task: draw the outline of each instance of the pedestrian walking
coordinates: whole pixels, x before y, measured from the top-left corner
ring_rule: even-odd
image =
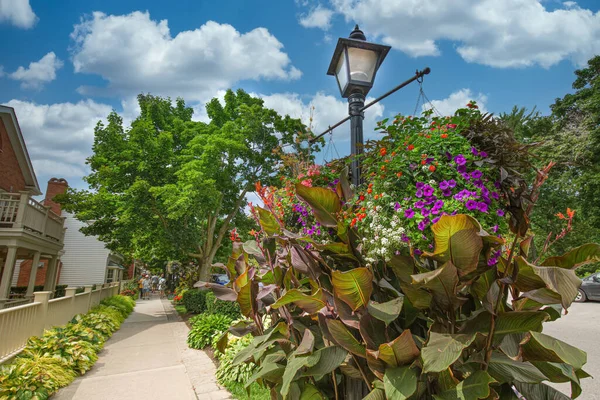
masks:
[[[139,295],[139,299],[143,299],[143,287],[144,275],[141,275],[138,281],[138,287]]]
[[[144,298],[148,300],[150,299],[151,284],[151,280],[148,274],[143,281],[143,286]]]
[[[161,274],[160,278],[159,279],[158,286],[160,297],[161,299],[165,297],[165,295],[166,279],[164,278],[164,274]]]

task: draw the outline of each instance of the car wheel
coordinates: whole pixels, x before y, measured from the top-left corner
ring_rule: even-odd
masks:
[[[584,302],[587,300],[587,296],[586,296],[585,292],[584,292],[580,289],[579,288],[578,293],[575,299],[575,302]]]

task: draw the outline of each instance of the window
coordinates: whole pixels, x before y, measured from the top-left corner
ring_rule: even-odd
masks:
[[[114,274],[115,270],[111,268],[112,269],[108,269],[107,275],[107,279],[106,282],[109,283],[113,282],[114,278]]]

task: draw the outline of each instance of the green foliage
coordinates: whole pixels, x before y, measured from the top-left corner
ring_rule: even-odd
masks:
[[[241,317],[241,312],[238,304],[237,303],[225,301],[217,299],[213,293],[207,290],[205,298],[206,306],[206,312],[209,314],[219,314],[229,316],[233,320],[237,319]]]
[[[243,383],[231,382],[224,385],[231,394],[234,399],[239,400],[271,400],[270,390],[266,387],[262,386],[255,382],[251,384],[247,389]]]
[[[211,344],[213,337],[218,334],[227,330],[231,324],[232,320],[230,317],[224,315],[214,314],[201,314],[189,320],[192,327],[188,334],[187,342],[190,348],[201,349]]]
[[[114,296],[103,301],[103,305],[96,307],[87,314],[83,315],[78,315],[70,322],[62,327],[58,327],[45,331],[41,337],[31,337],[23,350],[11,363],[0,368],[0,399],[39,400],[46,399],[60,388],[66,386],[79,374],[83,374],[92,367],[97,358],[97,354],[102,348],[106,339],[116,330],[121,322],[131,312],[133,301],[127,297],[121,296]]]
[[[128,127],[124,127],[122,118],[113,111],[107,118],[107,123],[98,123],[95,130],[93,154],[88,161],[91,172],[85,179],[91,187],[90,191],[71,190],[59,199],[66,209],[76,213],[77,218],[93,222],[82,229],[84,233],[97,236],[112,249],[144,259],[163,259],[180,260],[187,265],[190,260],[196,259],[196,264],[183,279],[190,284],[201,278],[207,281],[213,260],[224,243],[230,224],[249,220],[243,212],[246,194],[256,181],[271,182],[282,165],[278,154],[282,146],[288,145],[310,158],[310,150],[316,150],[317,144],[304,148],[299,144],[308,134],[300,120],[281,116],[264,106],[263,100],[239,90],[235,92],[228,90],[222,103],[215,98],[206,105],[209,123],[192,120],[192,109],[180,98],[174,106],[171,99],[147,95],[138,95],[141,113]]]
[[[188,290],[184,292],[182,298],[182,302],[188,312],[192,313],[197,314],[203,313],[207,309],[206,300],[207,290],[198,290],[194,289],[192,290]]]
[[[224,353],[222,353],[215,349],[215,354],[219,361],[219,367],[217,368],[216,377],[219,384],[224,385],[234,382],[246,384],[256,367],[256,365],[252,363],[247,363],[234,365],[233,360],[238,353],[249,345],[252,340],[252,336],[245,336],[245,337],[230,341],[227,346]]]
[[[133,310],[135,305],[135,300],[128,296],[118,295],[104,299],[101,302],[102,305],[110,306],[114,307],[119,310],[124,317],[128,316]]]
[[[543,323],[561,317],[554,307],[569,308],[581,283],[574,269],[598,260],[600,246],[584,245],[556,258],[534,253],[530,222],[533,208],[550,169],[532,166],[528,147],[518,142],[510,128],[488,115],[481,115],[472,102],[467,110],[459,110],[451,119],[437,119],[425,130],[424,119],[379,124],[385,132],[381,142],[371,144],[365,157],[374,176],[353,194],[343,170],[338,185],[329,189],[296,185],[295,191],[321,226],[329,226],[328,235],[318,241],[303,233],[290,231],[284,223],[294,211],[280,208],[271,188],[257,190],[266,208],[252,210],[262,229],[253,241],[234,243],[227,267],[231,282],[226,286],[208,285],[217,298],[237,302],[246,320],[232,325],[227,331],[235,336],[254,335],[251,344],[238,350],[231,365],[257,365],[246,385],[258,382],[268,387],[275,398],[334,398],[336,381],[344,392],[349,378],[366,381],[372,399],[457,399],[505,398],[514,385],[525,393],[545,393],[535,399],[550,399],[553,392],[545,386],[529,387],[544,382],[571,382],[573,399],[581,394],[580,380],[589,375],[583,370],[587,360],[584,352],[542,333]],[[381,239],[402,231],[406,236],[384,251],[372,251],[369,241],[376,239],[370,224],[383,224],[382,216],[389,213],[388,224],[378,234]],[[405,212],[410,207],[427,210],[437,216],[422,224],[414,223],[415,214]],[[456,193],[468,189],[468,197],[493,208],[470,209]],[[368,211],[372,220],[368,227],[356,222],[353,217]],[[442,182],[454,179],[457,185],[447,194],[439,191]],[[418,159],[425,161],[411,172],[403,169]],[[372,195],[372,203],[363,204],[360,193]],[[447,199],[433,212],[438,199]],[[274,322],[268,328],[264,322],[268,319]],[[447,150],[451,157],[439,157]]]

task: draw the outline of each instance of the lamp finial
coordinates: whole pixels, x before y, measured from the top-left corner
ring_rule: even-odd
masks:
[[[349,37],[349,38],[354,39],[365,41],[366,41],[366,37],[362,31],[359,28],[358,24],[356,24],[354,29],[351,33]]]

